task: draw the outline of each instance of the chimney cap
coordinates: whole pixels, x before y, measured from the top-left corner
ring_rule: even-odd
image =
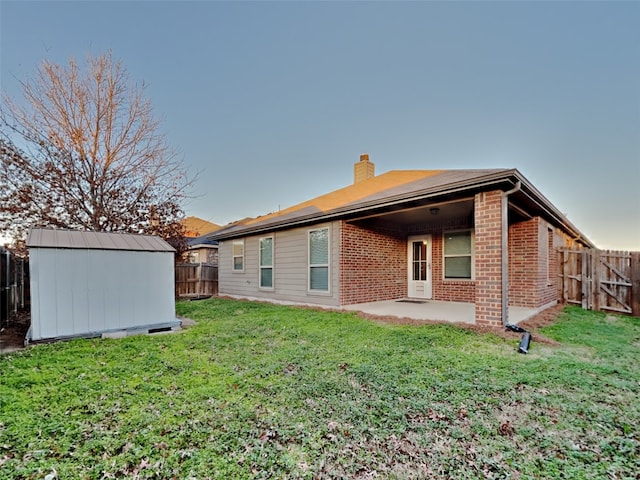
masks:
[[[360,157],[360,161],[369,161],[369,154],[361,154]]]

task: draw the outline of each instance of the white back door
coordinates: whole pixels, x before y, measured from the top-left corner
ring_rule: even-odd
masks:
[[[420,236],[410,236],[408,239],[408,297],[415,298],[423,298],[428,299],[432,298],[431,262],[432,250],[432,242],[431,235],[424,235]]]

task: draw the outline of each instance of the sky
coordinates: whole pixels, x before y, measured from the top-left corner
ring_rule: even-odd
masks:
[[[121,60],[133,80],[147,83],[146,93],[162,123],[162,132],[197,179],[185,212],[219,224],[270,213],[353,183],[353,164],[366,152],[379,173],[397,169],[516,168],[599,248],[640,251],[640,1],[431,2],[331,1],[320,2],[108,1],[0,1],[0,88],[19,101],[21,80],[33,75],[42,59],[62,63],[111,50]]]

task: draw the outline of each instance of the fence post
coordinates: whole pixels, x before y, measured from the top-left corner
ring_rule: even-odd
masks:
[[[562,297],[564,303],[567,303],[569,298],[569,281],[568,281],[570,273],[569,270],[569,252],[566,248],[563,252],[563,270],[562,268],[563,275],[563,292]]]
[[[640,252],[631,252],[630,255],[631,270],[630,274],[631,290],[631,301],[632,315],[640,318]]]
[[[591,274],[592,280],[591,289],[591,293],[593,296],[593,304],[591,308],[593,310],[600,311],[600,277],[602,274],[602,263],[600,260],[600,250],[595,248],[591,250]]]
[[[588,250],[583,250],[580,252],[581,268],[581,281],[580,279],[581,287],[581,307],[584,309],[588,309],[589,303],[589,276],[588,272],[589,266],[589,259]]]

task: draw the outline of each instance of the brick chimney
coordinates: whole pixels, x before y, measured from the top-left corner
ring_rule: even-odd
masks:
[[[370,162],[368,154],[361,154],[359,162],[354,163],[354,184],[365,180],[371,178],[375,177],[375,167],[374,163]]]

